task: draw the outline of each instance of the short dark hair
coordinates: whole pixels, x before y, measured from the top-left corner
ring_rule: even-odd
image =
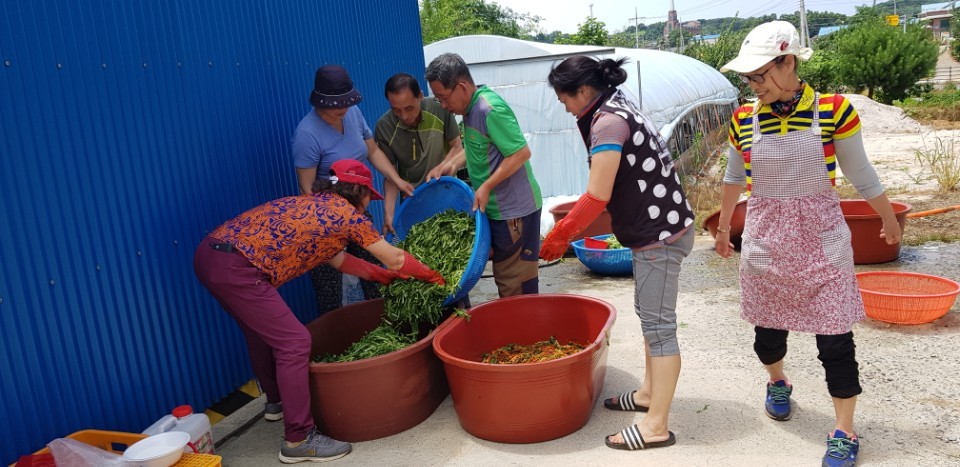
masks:
[[[341,182],[334,183],[327,179],[317,178],[312,187],[312,193],[319,193],[324,192],[337,194],[343,197],[352,205],[358,209],[362,209],[362,200],[364,196],[370,194],[370,190],[365,186],[353,183]]]
[[[601,91],[605,89],[617,86],[626,81],[627,73],[622,66],[627,62],[627,58],[609,59],[598,60],[588,56],[578,55],[566,59],[558,65],[552,68],[548,76],[548,82],[556,91],[566,94],[574,94],[581,86],[586,85]]]
[[[422,91],[419,83],[412,75],[405,73],[397,73],[389,78],[385,85],[384,97],[389,98],[389,94],[397,94],[405,89],[409,89],[414,97],[419,97],[422,93]]]
[[[454,53],[445,53],[438,56],[432,60],[426,70],[425,77],[428,82],[439,81],[447,90],[455,87],[459,81],[463,80],[473,85],[474,81],[466,64],[462,57]]]

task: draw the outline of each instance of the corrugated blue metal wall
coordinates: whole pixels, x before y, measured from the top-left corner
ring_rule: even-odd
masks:
[[[416,0],[391,1],[258,0],[11,0],[0,3],[0,396],[0,464],[4,465],[56,438],[87,427],[138,432],[177,405],[187,403],[203,409],[252,377],[239,328],[197,282],[192,269],[193,251],[205,233],[234,215],[270,199],[295,194],[295,177],[289,150],[290,135],[309,107],[307,101],[316,67],[328,63],[345,64],[365,98],[360,107],[371,126],[387,106],[381,91],[386,78],[400,70],[422,77],[424,66]],[[281,290],[302,321],[315,317],[313,291],[303,277]]]

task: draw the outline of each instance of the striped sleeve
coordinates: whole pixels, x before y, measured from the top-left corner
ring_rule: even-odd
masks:
[[[855,134],[860,130],[861,126],[859,115],[849,100],[845,98],[840,94],[833,95],[833,104],[832,108],[835,127],[834,139],[842,139],[847,138]]]
[[[598,112],[598,113],[592,125],[590,135],[591,143],[590,154],[594,154],[605,151],[613,151],[622,152],[624,143],[630,136],[630,131],[629,126],[623,118],[607,112]]]
[[[752,106],[749,103],[740,107],[734,111],[731,120],[728,131],[728,138],[731,145],[738,151],[742,153],[743,151],[741,140],[742,133],[741,126],[743,123],[743,118],[751,114],[752,110]]]

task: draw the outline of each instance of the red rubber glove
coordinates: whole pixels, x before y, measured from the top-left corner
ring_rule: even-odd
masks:
[[[410,277],[400,272],[387,269],[380,267],[344,252],[343,260],[338,270],[343,273],[350,274],[368,281],[374,281],[386,285],[398,278],[405,279]]]
[[[550,261],[560,258],[566,252],[573,237],[580,233],[602,213],[608,203],[597,198],[589,193],[584,193],[568,214],[558,222],[545,238],[539,253],[540,258]]]
[[[405,274],[422,281],[434,283],[440,285],[444,285],[445,281],[441,275],[418,260],[408,252],[404,251],[404,260],[403,265],[398,271]]]

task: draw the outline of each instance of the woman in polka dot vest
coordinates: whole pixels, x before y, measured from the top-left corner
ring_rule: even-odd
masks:
[[[596,59],[585,56],[574,56],[563,61],[550,72],[548,80],[567,112],[575,115],[588,152],[589,179],[587,189],[567,216],[559,222],[547,236],[541,248],[540,257],[547,260],[559,258],[566,250],[571,239],[582,231],[606,208],[610,213],[613,232],[622,245],[633,249],[633,269],[635,281],[635,310],[641,320],[644,338],[645,374],[641,388],[604,401],[605,407],[612,410],[647,412],[642,421],[606,438],[606,445],[615,449],[631,450],[670,446],[676,443],[675,435],[668,430],[669,412],[680,371],[681,361],[676,334],[677,325],[676,310],[678,278],[682,261],[690,252],[694,242],[693,213],[683,191],[669,151],[656,126],[616,87],[626,81],[627,74],[622,66],[627,59]]]

